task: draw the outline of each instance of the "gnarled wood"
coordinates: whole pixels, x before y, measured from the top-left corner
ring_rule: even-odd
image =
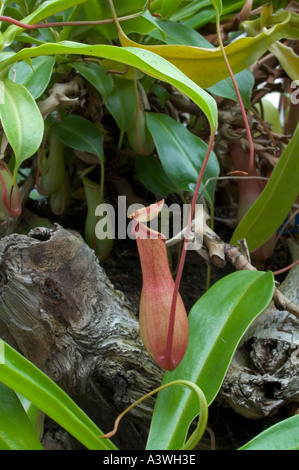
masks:
[[[56,225],[55,230],[43,229],[36,229],[30,232],[29,236],[14,234],[0,240],[0,335],[49,376],[75,399],[89,400],[97,405],[122,410],[145,393],[159,385],[163,373],[148,355],[139,336],[139,328],[138,321],[131,307],[122,294],[111,285],[93,252],[78,236]],[[132,410],[132,415],[146,421],[150,417],[154,401],[148,400]]]

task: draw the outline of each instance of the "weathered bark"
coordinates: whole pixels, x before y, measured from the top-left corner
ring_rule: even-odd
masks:
[[[273,415],[283,407],[294,405],[299,407],[299,319],[288,311],[279,311],[272,301],[267,308],[253,323],[244,336],[231,363],[218,397],[221,402],[247,418],[257,419]],[[299,305],[299,265],[296,265],[288,274],[279,288],[286,298]],[[289,246],[294,259],[298,259],[299,252],[298,245],[290,241]]]
[[[146,352],[139,335],[138,321],[131,307],[122,294],[111,285],[93,252],[78,236],[56,225],[55,230],[43,229],[36,229],[30,232],[29,236],[14,234],[0,240],[0,336],[7,341],[48,375],[75,399],[84,399],[97,405],[122,410],[145,393],[159,385],[163,374]],[[132,410],[132,415],[146,421],[151,415],[154,399],[147,401]]]

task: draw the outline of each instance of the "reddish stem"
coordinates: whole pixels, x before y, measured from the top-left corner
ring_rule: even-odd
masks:
[[[180,260],[177,274],[175,282],[173,295],[172,300],[170,318],[168,330],[167,342],[166,349],[166,357],[170,358],[171,356],[173,338],[176,306],[178,294],[184,266],[189,238],[193,216],[194,215],[196,202],[205,169],[208,162],[209,157],[213,147],[215,135],[215,130],[211,134],[209,143],[208,147],[203,164],[201,168],[192,201],[186,231],[183,247]]]
[[[248,138],[249,144],[249,164],[248,175],[252,175],[254,167],[254,146],[250,128],[246,112],[238,86],[234,75],[232,70],[224,48],[221,41],[221,46],[223,57],[225,61],[231,78],[236,92],[241,111],[244,123]]]
[[[11,17],[7,16],[0,15],[0,21],[6,22],[20,27],[24,29],[31,30],[43,28],[59,27],[70,26],[80,26],[99,25],[113,23],[113,19],[107,19],[91,21],[79,21],[59,22],[55,22],[31,24],[27,24],[17,20]],[[133,14],[118,18],[118,21],[123,21],[135,18],[139,15]]]
[[[275,276],[283,273],[289,270],[295,266],[299,263],[299,260],[297,260],[288,266],[284,268],[283,268],[280,270],[273,272],[274,277]]]

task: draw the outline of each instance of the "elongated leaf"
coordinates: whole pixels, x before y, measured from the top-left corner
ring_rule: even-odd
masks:
[[[92,123],[83,117],[74,115],[68,115],[64,120],[52,126],[52,130],[62,141],[66,145],[77,150],[90,152],[98,156],[100,161],[104,161],[103,144],[103,136],[100,130]]]
[[[138,44],[127,37],[124,32],[119,30],[119,35],[122,45],[128,47],[142,48],[155,53],[163,57],[173,64],[187,75],[190,79],[203,88],[209,87],[229,76],[229,73],[220,47],[212,49],[178,45],[160,45],[146,46],[143,44]],[[284,12],[285,14],[281,16],[282,22],[275,25],[251,38],[240,38],[225,47],[226,54],[234,74],[246,69],[263,55],[264,53],[274,42],[283,38],[299,38],[299,31],[292,24],[297,24],[299,16],[296,13]]]
[[[166,174],[176,187],[182,190],[194,190],[198,177],[199,172],[207,150],[207,144],[194,135],[179,122],[164,114],[147,113],[146,121],[155,142],[157,151]],[[219,164],[216,155],[212,152],[210,156],[206,170],[204,174],[203,183],[209,178],[218,176],[219,172]],[[210,184],[204,194],[212,205],[213,205],[215,184]]]
[[[275,42],[269,49],[276,57],[279,61],[285,71],[293,80],[297,80],[299,76],[299,59],[298,55],[294,51],[294,50],[287,46],[279,42]]]
[[[87,45],[70,41],[64,41],[60,43],[50,43],[32,48],[28,48],[24,49],[12,56],[9,56],[0,63],[0,72],[19,60],[24,60],[41,55],[74,54],[93,56],[105,58],[121,62],[141,70],[149,75],[171,84],[185,94],[197,104],[202,110],[206,116],[210,124],[212,130],[216,130],[218,115],[216,102],[208,93],[203,90],[191,80],[181,71],[166,60],[150,51],[134,47],[132,48],[126,48],[107,45]]]
[[[31,65],[26,62],[20,62],[14,65],[14,71],[10,71],[9,78],[19,84],[24,85],[35,99],[39,98],[43,93],[48,85],[50,80],[53,68],[55,62],[55,58],[50,56],[41,56],[33,59]]]
[[[162,3],[161,11],[163,18],[167,18],[171,16],[173,12],[175,12],[178,8],[183,2],[185,0],[163,0]]]
[[[149,35],[157,39],[161,40],[167,44],[185,45],[198,47],[213,48],[214,46],[205,39],[201,34],[189,27],[182,23],[176,23],[172,21],[162,19],[157,22],[164,33],[164,37],[160,34],[158,30],[152,31]]]
[[[18,168],[24,160],[30,157],[36,152],[40,145],[43,137],[44,123],[41,113],[34,99],[27,89],[22,85],[13,82],[8,78],[3,80],[4,88],[4,102],[0,106],[0,118],[7,138],[15,154],[15,167],[13,177],[13,185],[15,184]]]
[[[15,392],[1,382],[0,385],[0,450],[41,450],[43,449],[39,440],[36,435],[28,417]]]
[[[41,439],[44,431],[44,422],[45,414],[40,410],[32,403],[28,400],[22,396],[17,394],[20,401],[25,411],[38,438]]]
[[[186,20],[191,17],[192,19],[196,13],[200,11],[203,15],[207,8],[207,7],[211,6],[211,4],[210,0],[198,0],[196,1],[186,3],[185,1],[181,8],[174,12],[171,17],[171,20],[176,22],[180,21],[184,21],[186,24]],[[214,18],[215,16],[215,11],[214,13]]]
[[[299,161],[298,157],[299,135],[299,125],[298,125],[292,139],[282,154],[265,188],[257,200],[250,208],[241,221],[235,231],[231,240],[231,244],[237,244],[238,240],[245,237],[250,251],[254,250],[266,242],[279,227],[287,216],[298,195],[299,189]]]
[[[189,315],[189,324],[190,334],[188,348],[182,361],[174,371],[166,373],[162,383],[178,379],[184,379],[196,383],[202,390],[206,397],[208,405],[213,401],[220,387],[234,352],[242,336],[255,317],[267,306],[273,295],[274,283],[272,273],[266,273],[254,271],[240,271],[225,277],[212,286],[197,302],[193,307]],[[153,415],[147,449],[180,449],[183,444],[190,423],[195,418],[193,397],[188,391],[166,389],[159,393]]]
[[[239,449],[240,450],[299,450],[299,415],[295,415],[280,422],[272,426],[261,433]]]
[[[41,371],[2,340],[0,340],[0,350],[2,350],[2,360],[0,364],[0,381],[20,394],[36,405],[40,409],[59,424],[82,443],[90,450],[112,450],[116,448],[111,441],[99,439],[98,436],[103,434],[100,430],[63,390]]]
[[[113,80],[111,76],[106,74],[106,70],[99,64],[93,62],[88,64],[84,62],[76,62],[72,64],[72,65],[88,82],[92,84],[105,100],[113,90],[114,84]]]

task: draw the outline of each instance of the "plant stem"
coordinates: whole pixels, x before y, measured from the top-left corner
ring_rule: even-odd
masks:
[[[117,431],[120,420],[135,406],[144,400],[170,386],[177,385],[184,386],[189,388],[196,393],[198,398],[200,411],[199,416],[198,422],[195,430],[187,441],[185,442],[180,450],[192,450],[200,440],[206,428],[208,417],[208,408],[206,398],[204,394],[200,388],[194,383],[187,380],[180,379],[169,382],[153,390],[140,398],[132,404],[118,416],[115,422],[113,430],[104,435],[98,437],[101,438],[110,438],[114,436]]]
[[[248,138],[249,144],[249,164],[248,175],[252,174],[254,166],[254,148],[253,141],[249,124],[245,109],[239,89],[228,59],[226,53],[223,43],[220,28],[220,17],[217,11],[216,13],[216,21],[217,33],[219,44],[231,78],[236,92],[241,111]]]
[[[114,19],[108,19],[89,21],[75,21],[59,22],[55,22],[31,24],[27,24],[17,20],[11,17],[7,16],[0,15],[0,21],[7,22],[20,27],[24,29],[31,30],[44,28],[48,28],[70,26],[89,26],[96,25],[109,24],[114,23]],[[136,18],[140,16],[139,12],[134,14],[122,17],[118,17],[118,21],[124,21]]]
[[[215,136],[215,131],[211,131],[209,143],[205,158],[199,174],[191,205],[183,246],[177,274],[175,281],[174,291],[172,300],[170,317],[167,340],[166,353],[171,357],[172,344],[175,319],[175,315],[178,293],[183,271],[186,255],[189,238],[193,216],[195,211],[195,207],[197,200],[198,195],[204,172],[206,168],[207,163],[213,147]]]
[[[283,268],[280,270],[273,272],[274,277],[275,276],[283,273],[289,270],[298,264],[299,264],[299,260],[297,260],[288,266],[284,268]]]

